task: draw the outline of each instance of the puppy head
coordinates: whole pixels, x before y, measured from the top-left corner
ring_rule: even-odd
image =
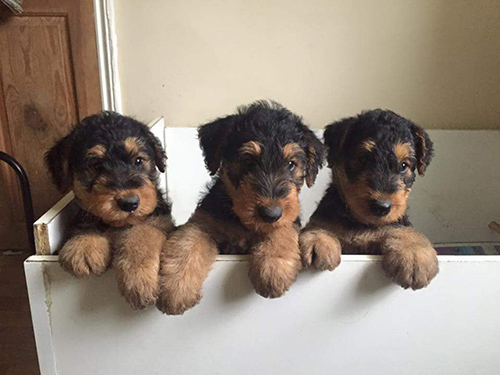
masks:
[[[332,168],[334,182],[336,182],[353,216],[361,223],[373,225],[383,225],[398,221],[407,211],[407,200],[416,176],[416,170],[422,177],[433,156],[433,144],[425,131],[414,123],[390,111],[374,110],[363,113],[359,116],[345,119],[327,126],[324,133],[325,143],[328,149],[328,165]]]
[[[46,154],[45,161],[55,184],[63,192],[72,188],[81,206],[95,216],[100,218],[107,224],[118,227],[128,224],[139,223],[157,207],[157,175],[156,166],[162,173],[165,169],[165,154],[160,142],[149,130],[147,126],[131,118],[110,112],[103,113],[85,118],[71,133],[57,142]]]
[[[248,106],[239,108],[237,114],[216,120],[199,128],[200,144],[204,154],[207,167],[212,175],[218,172],[233,203],[233,210],[245,226],[256,231],[266,232],[278,227],[290,225],[298,218],[299,212],[298,194],[304,182],[309,186],[313,185],[324,158],[324,147],[312,131],[305,126],[300,118],[275,102],[260,101]]]

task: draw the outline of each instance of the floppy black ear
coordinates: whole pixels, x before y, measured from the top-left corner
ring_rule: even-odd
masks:
[[[419,126],[413,123],[409,126],[411,127],[415,145],[415,150],[417,161],[417,169],[420,176],[424,176],[427,167],[430,163],[434,155],[433,143],[425,130]]]
[[[167,157],[164,149],[159,139],[150,131],[148,131],[147,137],[148,141],[153,148],[155,153],[155,163],[157,167],[162,173],[165,172],[166,167],[166,163]]]
[[[198,128],[198,138],[204,155],[206,167],[210,172],[211,176],[215,174],[219,168],[222,157],[222,150],[226,141],[227,135],[232,127],[236,115],[231,115],[227,117],[218,119],[210,123],[203,125]]]
[[[335,122],[325,127],[324,134],[324,142],[327,149],[327,155],[328,167],[333,167],[335,163],[339,161],[341,157],[341,155],[344,145],[351,123],[350,119],[342,120],[341,121]]]
[[[70,188],[72,181],[72,173],[69,164],[69,158],[73,140],[73,135],[72,133],[59,140],[45,155],[45,163],[52,177],[53,182],[61,192],[65,192]]]
[[[304,125],[302,125],[304,134],[304,138],[306,142],[307,146],[306,153],[307,158],[306,179],[306,183],[308,187],[313,186],[319,171],[322,167],[324,163],[325,155],[325,148],[323,144],[316,136],[313,131],[309,129]]]

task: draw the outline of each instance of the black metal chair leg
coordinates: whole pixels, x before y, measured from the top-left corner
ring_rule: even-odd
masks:
[[[1,151],[0,152],[0,159],[8,164],[15,171],[19,181],[21,189],[22,194],[26,226],[28,238],[30,249],[32,254],[36,254],[34,235],[33,227],[34,221],[34,216],[33,209],[31,192],[28,177],[25,171],[20,163],[15,159],[11,156]]]

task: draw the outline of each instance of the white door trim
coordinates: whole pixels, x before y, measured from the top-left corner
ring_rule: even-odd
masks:
[[[98,56],[98,62],[102,103],[103,110],[109,110],[121,113],[122,109],[121,95],[118,70],[117,43],[115,28],[114,0],[94,0],[95,21]]]

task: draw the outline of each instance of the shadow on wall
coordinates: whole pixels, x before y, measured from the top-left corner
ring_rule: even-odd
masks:
[[[415,107],[419,112],[414,114],[425,126],[432,127],[434,123],[441,127],[469,129],[500,129],[500,62],[500,2],[493,0],[467,1],[441,0],[433,2],[434,11],[427,27],[428,37],[431,42],[428,46],[428,66],[422,75],[427,81],[425,85],[426,91],[421,93],[423,105],[415,102]]]

